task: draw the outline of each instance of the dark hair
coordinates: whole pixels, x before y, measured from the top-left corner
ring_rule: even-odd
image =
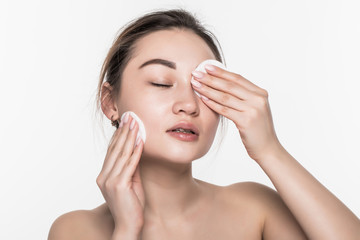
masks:
[[[129,22],[120,29],[120,34],[115,39],[103,63],[100,75],[100,80],[98,84],[96,100],[97,106],[97,112],[101,107],[101,88],[105,79],[113,88],[111,95],[112,98],[116,99],[120,91],[120,84],[122,79],[122,75],[126,65],[132,57],[137,41],[146,35],[159,30],[183,29],[192,31],[204,40],[210,48],[218,61],[222,62],[226,65],[222,57],[222,50],[218,41],[214,35],[203,26],[195,16],[186,10],[179,8],[180,9],[160,10],[151,12]],[[119,124],[116,120],[111,119],[112,125],[118,128]],[[223,116],[220,115],[220,122],[224,128]]]

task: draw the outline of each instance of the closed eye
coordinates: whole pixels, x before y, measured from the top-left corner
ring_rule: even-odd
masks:
[[[173,86],[171,85],[167,85],[154,83],[150,83],[153,85],[158,87],[162,87],[167,88]]]

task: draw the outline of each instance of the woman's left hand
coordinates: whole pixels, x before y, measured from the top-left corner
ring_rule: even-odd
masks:
[[[254,84],[240,75],[236,74],[212,65],[215,70],[206,69],[208,74],[202,72],[197,76],[193,73],[194,79],[200,82],[201,87],[196,87],[197,84],[192,81],[193,88],[202,95],[203,102],[211,109],[233,121],[238,129],[243,143],[250,157],[257,162],[272,151],[279,149],[281,145],[276,135],[273,123],[272,116],[268,100],[268,92]],[[197,77],[202,75],[203,77]]]

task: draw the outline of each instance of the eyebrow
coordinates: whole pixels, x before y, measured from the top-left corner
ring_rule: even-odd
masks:
[[[159,58],[155,59],[152,59],[145,62],[137,69],[140,69],[148,65],[153,64],[158,64],[163,65],[172,69],[176,69],[176,63],[174,62],[172,62],[168,60],[162,59],[158,59]]]

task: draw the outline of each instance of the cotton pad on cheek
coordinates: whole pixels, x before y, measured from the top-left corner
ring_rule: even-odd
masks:
[[[140,118],[133,112],[132,111],[128,111],[126,112],[124,112],[121,117],[121,121],[122,121],[126,113],[128,112],[132,118],[135,119],[138,124],[139,128],[137,135],[136,140],[140,137],[142,140],[144,144],[146,140],[146,133],[144,125]]]
[[[214,65],[223,69],[226,70],[225,64],[224,66],[223,63],[220,62],[216,60],[212,59],[207,59],[209,60],[206,60],[202,62],[196,67],[195,71],[199,71],[202,72],[207,73],[205,67],[206,64]],[[194,91],[200,98],[200,94],[196,91],[194,89]]]

